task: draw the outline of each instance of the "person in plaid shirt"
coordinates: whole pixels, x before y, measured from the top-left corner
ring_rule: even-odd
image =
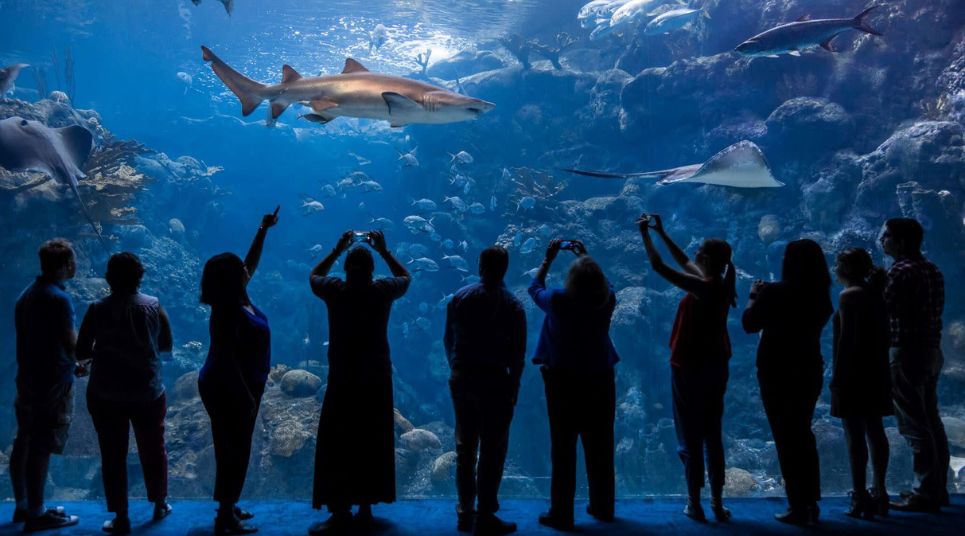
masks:
[[[891,504],[896,510],[938,512],[941,506],[948,503],[947,474],[949,467],[949,447],[937,402],[937,385],[944,359],[940,346],[944,297],[943,276],[936,266],[923,257],[921,250],[924,231],[919,222],[909,218],[893,218],[884,224],[879,238],[883,251],[895,261],[888,273],[884,296],[890,322],[891,345],[890,356],[894,405],[899,430],[913,451],[913,464],[918,484],[914,490],[903,493],[903,501]]]

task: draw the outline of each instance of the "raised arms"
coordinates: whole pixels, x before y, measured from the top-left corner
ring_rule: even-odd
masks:
[[[259,264],[264,244],[268,229],[274,226],[278,221],[278,213],[280,209],[280,204],[272,214],[267,214],[263,216],[261,224],[257,232],[246,256],[244,262],[249,275],[249,281],[253,276]]]

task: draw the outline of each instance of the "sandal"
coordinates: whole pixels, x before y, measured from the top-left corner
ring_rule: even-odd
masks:
[[[39,517],[28,517],[24,523],[23,532],[34,532],[62,528],[76,525],[80,522],[78,517],[64,513],[62,507],[59,511],[54,509],[49,510]]]

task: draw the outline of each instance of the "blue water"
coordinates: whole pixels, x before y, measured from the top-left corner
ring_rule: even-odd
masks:
[[[188,156],[218,170],[208,179],[180,183],[161,172],[133,196],[137,225],[101,222],[114,249],[132,249],[149,265],[144,290],[158,295],[174,320],[176,358],[164,373],[169,390],[202,359],[207,343],[206,310],[197,303],[197,284],[203,260],[224,250],[244,255],[262,214],[282,206],[249,293],[272,322],[274,363],[308,368],[325,378],[326,308],[308,291],[308,272],[344,230],[384,226],[390,247],[404,263],[412,259],[411,244],[422,244],[441,270],[417,273],[409,293],[394,306],[389,335],[396,372],[396,406],[414,426],[434,431],[441,445],[399,462],[402,495],[452,495],[452,472],[431,473],[452,444],[452,418],[441,342],[447,296],[470,280],[479,250],[496,241],[511,248],[507,285],[526,302],[532,350],[542,318],[523,292],[551,237],[584,239],[618,291],[621,305],[612,335],[623,360],[618,367],[617,468],[620,494],[681,493],[684,488],[672,427],[667,340],[679,293],[650,271],[631,221],[641,209],[664,214],[672,236],[692,254],[703,237],[719,236],[734,244],[742,307],[752,279],[778,277],[782,244],[803,236],[819,240],[829,256],[846,246],[870,247],[878,263],[886,263],[873,242],[883,219],[904,214],[926,221],[929,253],[947,273],[946,370],[941,393],[944,415],[961,424],[965,362],[965,309],[959,284],[963,250],[962,76],[962,12],[953,1],[887,6],[870,19],[883,39],[846,32],[836,40],[837,55],[814,49],[800,56],[748,60],[730,52],[742,39],[808,12],[819,17],[851,17],[866,7],[859,1],[691,1],[710,15],[668,35],[643,36],[647,16],[624,34],[593,41],[577,19],[582,0],[236,1],[230,18],[219,1],[0,1],[0,65],[27,63],[12,97],[38,102],[38,73],[43,70],[47,91],[66,90],[65,58],[73,58],[72,107],[95,111],[115,139],[140,141],[152,162]],[[291,106],[273,129],[265,127],[266,104],[244,118],[238,101],[200,58],[203,44],[248,78],[276,84],[286,63],[306,76],[338,73],[349,56],[373,71],[419,78],[417,55],[431,49],[429,74],[446,72],[440,66],[464,50],[485,55],[432,83],[496,103],[497,107],[474,122],[390,128],[385,122],[340,118],[322,127],[297,118],[308,109]],[[79,315],[101,291],[105,258],[69,194],[58,200],[4,194],[3,229],[19,234],[4,240],[0,352],[6,370],[13,371],[12,305],[19,291],[33,278],[35,246],[44,238],[62,234],[81,245],[80,274],[71,285]],[[729,467],[741,468],[733,494],[781,494],[779,470],[757,390],[753,362],[756,339],[740,330],[738,308],[730,318],[734,352],[724,425]],[[699,163],[741,138],[758,142],[785,188],[761,190],[580,178],[559,170],[565,166],[631,172]],[[531,365],[526,372],[513,428],[505,489],[508,494],[538,496],[548,493],[548,430],[540,378]],[[318,399],[307,398],[295,418],[309,431],[293,453],[272,451],[280,420],[263,413],[264,434],[251,471],[250,494],[305,498]],[[204,470],[206,437],[184,433],[185,422],[205,424],[189,396],[171,416],[173,495],[205,496],[212,484]],[[72,448],[53,470],[56,492],[71,497],[98,497],[96,445],[79,408]],[[844,492],[850,485],[839,423],[828,416],[827,389],[815,416],[827,492]],[[513,34],[553,47],[561,31],[574,38],[557,69],[534,51],[527,71],[501,40]],[[420,213],[411,203],[424,197],[437,202],[436,238],[406,230],[403,218]],[[1,382],[0,451],[8,449],[13,428],[11,371]],[[892,429],[894,488],[910,483],[910,455]],[[358,171],[381,185],[382,191],[322,191]],[[485,206],[483,213],[460,213],[443,200],[453,196]],[[459,255],[469,262],[469,274],[445,266],[443,255]],[[778,107],[802,96],[817,100],[809,107]],[[565,259],[552,271],[549,284],[561,284]],[[371,34],[382,24],[386,42],[374,48]],[[414,150],[419,166],[405,166],[400,154]],[[537,197],[533,210],[517,208],[527,194]],[[94,187],[81,187],[87,199],[105,199]],[[453,153],[472,154],[473,163],[453,163]],[[315,199],[325,210],[311,214],[302,206]],[[907,134],[915,124],[925,124],[923,138]],[[877,149],[895,134],[897,150]],[[830,360],[830,325],[825,331],[825,358]],[[771,216],[776,228],[762,230],[761,217]],[[184,225],[184,234],[169,223],[174,217]],[[896,185],[918,180],[918,189]]]

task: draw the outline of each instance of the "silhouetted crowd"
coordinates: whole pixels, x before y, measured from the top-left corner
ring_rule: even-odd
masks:
[[[829,296],[833,277],[820,245],[809,239],[787,244],[779,282],[754,281],[741,320],[746,333],[760,333],[756,365],[761,397],[774,439],[789,507],[774,517],[781,522],[803,525],[819,521],[819,457],[811,424],[826,370],[819,339],[832,316],[834,334],[831,382],[831,415],[841,418],[851,463],[853,487],[848,515],[865,519],[887,515],[890,509],[938,513],[948,502],[949,449],[935,394],[944,359],[940,347],[944,293],[942,273],[921,254],[924,230],[916,220],[895,217],[883,225],[879,239],[883,252],[895,261],[887,272],[874,266],[867,250],[855,248],[838,252],[832,272],[843,286],[836,311]],[[18,431],[10,458],[10,473],[16,500],[14,520],[29,532],[75,525],[79,519],[60,508],[45,508],[44,491],[51,454],[63,453],[72,416],[74,376],[90,375],[86,399],[99,442],[107,510],[115,515],[102,529],[111,534],[130,534],[126,473],[129,429],[133,429],[154,520],[161,520],[173,511],[167,500],[167,455],[164,442],[165,392],[160,376],[161,354],[172,350],[171,324],[158,299],[138,292],[145,269],[134,253],[113,254],[105,272],[111,295],[89,305],[78,332],[65,282],[75,275],[74,251],[68,241],[54,238],[39,249],[41,273],[16,302],[17,399],[15,403]],[[372,505],[396,500],[392,365],[387,328],[393,301],[407,293],[412,276],[388,249],[383,232],[346,232],[309,275],[310,290],[329,308],[328,380],[318,427],[312,506],[330,510],[331,518],[310,528],[311,535],[373,526]],[[579,240],[551,240],[528,291],[544,316],[531,362],[539,366],[545,388],[552,466],[550,508],[538,521],[557,530],[573,530],[578,441],[582,442],[589,488],[588,514],[602,522],[615,520],[614,426],[616,402],[615,367],[620,359],[608,333],[617,298],[602,269]],[[448,305],[443,343],[451,371],[449,383],[455,415],[457,529],[484,535],[511,533],[517,525],[498,518],[498,495],[527,347],[527,322],[524,307],[502,282],[510,262],[507,249],[492,245],[479,254],[479,281],[456,291]],[[705,522],[700,491],[708,480],[712,515],[724,523],[732,516],[723,503],[725,460],[721,428],[731,348],[727,327],[728,311],[739,304],[731,246],[721,239],[706,239],[691,258],[668,236],[658,215],[643,214],[636,222],[653,271],[684,292],[669,337],[674,422],[688,493],[684,515]],[[271,335],[267,316],[251,302],[246,289],[258,267],[268,230],[278,222],[278,210],[264,216],[245,259],[227,252],[208,259],[201,278],[200,302],[211,307],[209,352],[198,377],[198,390],[210,420],[215,459],[216,534],[248,534],[258,530],[246,522],[254,516],[238,507],[247,472],[254,430],[271,363]],[[881,419],[893,414],[913,453],[916,486],[892,503],[885,485],[890,450]],[[547,288],[546,276],[561,250],[575,255],[562,288]],[[376,278],[373,251],[387,264],[392,277]],[[677,268],[664,262],[651,235],[659,237]],[[344,279],[329,273],[344,253]],[[873,485],[865,480],[870,458]]]

